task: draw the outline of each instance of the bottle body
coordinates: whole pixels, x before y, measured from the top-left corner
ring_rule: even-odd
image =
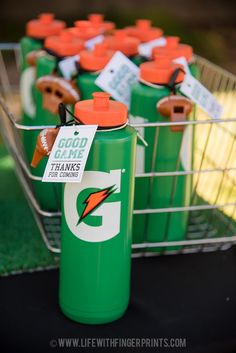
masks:
[[[68,183],[64,185],[62,219],[60,281],[60,306],[65,315],[78,322],[92,324],[101,324],[115,320],[123,315],[128,305],[129,299],[131,252],[131,232],[133,203],[136,133],[130,126],[113,132],[97,132],[87,162],[83,178],[81,183]],[[99,204],[96,209],[80,221],[85,205],[85,201],[91,195],[101,190],[111,193],[104,201]]]
[[[20,60],[21,60],[20,64],[21,72],[30,66],[27,60],[27,54],[31,53],[30,52],[42,49],[43,45],[43,41],[41,40],[28,37],[23,37],[20,41]]]
[[[36,67],[30,64],[27,58],[28,54],[34,51],[40,50],[42,48],[43,42],[39,40],[28,37],[23,37],[20,42],[20,65],[21,69],[20,84],[20,91],[22,107],[21,117],[23,125],[35,125],[36,113],[36,101],[35,97],[36,91],[35,92],[36,71]],[[30,161],[31,147],[28,140],[28,134],[25,130],[22,133],[22,139],[26,155],[28,161]]]
[[[199,69],[195,63],[193,62],[192,62],[188,64],[190,71],[193,76],[198,79],[200,74]]]
[[[81,97],[82,100],[91,99],[94,92],[100,92],[103,90],[95,84],[95,81],[99,75],[99,73],[90,72],[86,72],[86,71],[78,75],[76,82],[77,86],[79,89]]]
[[[62,187],[61,183],[43,183],[40,181],[33,181],[34,192],[37,198],[42,209],[48,211],[59,211],[61,208],[61,193]],[[32,125],[56,125],[59,123],[59,119],[58,114],[53,114],[47,110],[43,106],[43,97],[41,92],[35,87],[36,92],[35,96],[36,106],[36,117]],[[37,59],[36,68],[36,79],[37,79],[43,76],[52,74],[56,67],[56,58],[50,55],[46,55]],[[29,146],[29,159],[32,159],[34,149],[37,141],[38,131],[29,131],[31,132],[26,132],[27,136],[27,146]],[[42,177],[47,163],[47,157],[41,161],[37,167],[32,170],[33,174]]]
[[[144,58],[141,56],[137,54],[138,55],[136,55],[132,57],[130,57],[130,59],[132,62],[138,66],[140,66],[142,63],[146,61],[145,58]]]
[[[137,150],[137,164],[139,173],[158,172],[168,172],[188,170],[191,169],[192,161],[192,126],[185,128],[184,132],[174,132],[167,126],[143,129],[144,137],[149,147],[139,146]],[[192,177],[188,175],[186,176],[162,176],[150,178],[136,178],[135,185],[135,194],[134,209],[182,207],[189,205],[191,193]],[[134,215],[133,242],[138,243],[147,241],[152,242],[172,241],[183,240],[185,235],[188,219],[188,212],[162,212],[164,213]],[[156,105],[159,100],[169,95],[170,91],[166,87],[158,88],[150,87],[138,82],[133,88],[131,102],[131,117],[133,122],[149,122],[168,121],[168,119],[161,116],[157,109]],[[150,251],[161,251],[161,248],[150,248]],[[167,250],[175,250],[180,247],[172,247]],[[139,190],[143,190],[142,194]]]

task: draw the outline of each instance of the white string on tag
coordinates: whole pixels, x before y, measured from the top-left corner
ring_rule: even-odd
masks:
[[[142,142],[145,147],[148,147],[148,143],[147,142],[141,134],[139,133],[138,129],[134,129],[136,130],[138,139]]]
[[[164,89],[162,88],[166,86],[164,84],[162,85],[155,84],[147,81],[145,80],[140,77],[139,76],[138,81],[146,85],[147,86],[157,89]],[[181,85],[181,83],[179,83],[174,86],[177,88],[179,88]]]

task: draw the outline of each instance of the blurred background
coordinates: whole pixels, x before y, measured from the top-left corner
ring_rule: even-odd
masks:
[[[68,25],[72,25],[75,20],[80,19],[85,19],[88,13],[95,12],[105,13],[106,19],[114,20],[119,28],[134,23],[135,19],[140,18],[147,18],[153,20],[153,25],[162,27],[165,33],[169,35],[176,35],[180,36],[183,42],[191,44],[194,48],[195,52],[226,68],[230,71],[236,74],[236,1],[230,0],[177,0],[173,1],[169,0],[89,0],[42,0],[38,1],[26,0],[1,0],[0,23],[0,42],[17,41],[24,35],[25,23],[29,20],[36,17],[41,12],[54,12],[58,18],[66,20]]]

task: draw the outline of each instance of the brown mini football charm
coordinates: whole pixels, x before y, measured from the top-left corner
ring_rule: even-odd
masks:
[[[160,100],[157,104],[157,109],[160,114],[166,117],[169,117],[171,122],[180,122],[185,121],[192,110],[192,103],[188,98],[181,96],[175,95],[171,95]],[[174,125],[170,127],[172,131],[176,132],[185,130],[184,129],[184,125]]]
[[[36,168],[39,163],[44,156],[48,156],[49,155],[51,151],[56,138],[59,131],[59,128],[49,128],[42,130],[38,136],[36,145],[34,153],[31,164],[32,167]]]
[[[63,78],[58,77],[51,75],[47,75],[49,76],[44,76],[40,78],[36,81],[36,87],[42,92],[43,98],[43,107],[49,111],[53,114],[58,114],[58,107],[60,103],[69,104],[75,104],[80,98],[79,93],[75,86],[74,86],[72,82],[68,81]]]

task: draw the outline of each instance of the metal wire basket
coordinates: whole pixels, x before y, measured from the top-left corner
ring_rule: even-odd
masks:
[[[194,161],[193,170],[162,172],[153,172],[136,174],[136,178],[145,177],[150,179],[161,177],[184,175],[193,175],[193,182],[191,202],[187,207],[173,207],[153,209],[134,210],[134,214],[149,214],[158,213],[189,212],[189,222],[185,239],[180,241],[145,242],[138,244],[133,244],[133,256],[147,256],[155,254],[149,250],[155,246],[163,249],[162,254],[181,253],[187,253],[201,251],[225,250],[236,242],[236,145],[236,106],[234,102],[236,95],[236,77],[228,72],[196,55],[195,60],[200,72],[200,82],[213,93],[224,107],[224,114],[222,119],[218,120],[211,119],[198,107],[196,111],[196,120],[186,121],[180,125],[195,126]],[[18,89],[19,85],[18,63],[19,55],[19,49],[18,44],[0,44],[0,83],[1,95],[0,100],[1,114],[0,123],[1,133],[7,147],[15,162],[17,174],[45,243],[50,252],[60,253],[60,212],[48,212],[41,209],[33,191],[32,180],[41,180],[41,178],[32,174],[29,168],[25,158],[20,136],[20,130],[40,130],[49,126],[25,126],[20,123],[20,101]],[[179,123],[162,122],[152,123],[131,124],[136,128],[149,129],[158,129],[162,126],[171,126]],[[168,249],[177,245],[179,250],[169,251]]]

